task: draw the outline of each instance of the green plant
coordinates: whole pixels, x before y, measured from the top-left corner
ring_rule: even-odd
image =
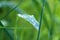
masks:
[[[8,1],[7,0],[5,1],[0,1],[0,40],[60,40],[60,31],[59,33],[60,27],[59,28],[60,24],[60,22],[59,19],[60,21],[59,16],[60,11],[59,13],[60,8],[59,1],[57,0],[14,0],[16,1],[12,0]]]

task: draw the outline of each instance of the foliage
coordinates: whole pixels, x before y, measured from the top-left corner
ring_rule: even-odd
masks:
[[[59,17],[60,13],[59,15],[60,11],[60,1],[58,0],[6,0],[4,1],[0,0],[0,40],[37,40],[38,32],[40,35],[39,36],[39,40],[60,40],[60,30],[59,32],[60,28],[60,17],[59,19],[60,15]],[[42,17],[42,21],[40,21],[41,19]],[[42,10],[43,8],[43,12]],[[40,25],[41,23],[41,27]],[[40,30],[39,28],[40,26]]]

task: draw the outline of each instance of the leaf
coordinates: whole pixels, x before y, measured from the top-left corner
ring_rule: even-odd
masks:
[[[2,23],[1,21],[0,23],[3,29],[6,33],[6,36],[7,34],[9,38],[10,36],[10,40],[11,40],[15,39],[13,37],[13,33],[10,29],[9,31],[7,28],[6,29]]]

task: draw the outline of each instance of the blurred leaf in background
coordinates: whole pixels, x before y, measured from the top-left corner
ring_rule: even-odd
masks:
[[[40,15],[42,10],[42,6],[43,4],[42,0],[0,0],[0,40],[37,40],[38,30],[39,32],[38,28],[39,30],[39,23],[41,19],[40,20],[41,15]],[[59,19],[60,15],[60,1],[58,0],[43,0],[44,2],[44,10],[42,20],[42,25],[40,29],[40,36],[39,34],[40,38],[39,40],[60,40],[60,30],[59,32],[60,28],[60,17]]]

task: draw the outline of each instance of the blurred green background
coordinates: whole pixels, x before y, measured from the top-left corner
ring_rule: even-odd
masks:
[[[38,40],[60,40],[60,0],[0,0],[0,40],[37,40],[38,30],[33,26],[34,25],[30,23],[26,20],[25,19],[18,16],[17,17],[18,11],[17,13],[18,9],[16,10],[14,9],[18,7],[19,7],[20,10],[21,8],[20,12],[23,12],[19,14],[24,14],[33,15],[38,23],[39,21],[40,23],[40,19],[42,8],[43,2],[41,1],[44,1],[44,8],[42,20],[42,25],[40,29],[40,39]],[[15,4],[11,6],[17,5],[15,6],[17,7],[14,8],[10,7],[9,4],[10,6],[9,2],[13,3]],[[9,6],[7,6],[4,2],[6,2],[8,5]],[[3,7],[3,3],[6,5],[4,6]]]

